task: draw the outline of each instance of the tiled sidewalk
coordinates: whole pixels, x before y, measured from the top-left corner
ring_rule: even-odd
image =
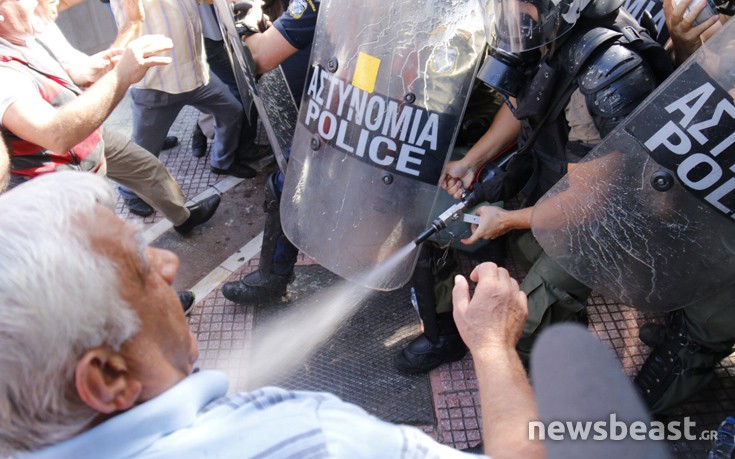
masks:
[[[190,324],[199,341],[201,352],[199,365],[204,368],[225,368],[236,385],[247,379],[247,358],[231,359],[233,351],[247,356],[252,335],[254,308],[235,305],[223,298],[219,289],[221,283],[206,297],[198,299],[197,307],[191,315]],[[460,361],[431,371],[430,378],[434,395],[434,405],[437,422],[433,425],[420,426],[439,441],[459,448],[474,446],[481,440],[481,423],[477,382],[472,359],[469,355]],[[589,301],[589,329],[619,357],[622,368],[632,377],[639,369],[650,350],[637,339],[639,326],[649,320],[662,320],[660,315],[642,313],[594,295]],[[209,172],[208,157],[197,159],[189,155],[191,132],[198,113],[188,107],[181,114],[169,134],[179,136],[180,144],[168,152],[163,152],[161,158],[179,182],[187,197],[191,198],[225,179]],[[717,380],[690,402],[680,407],[671,419],[680,420],[687,415],[697,422],[697,431],[714,429],[728,415],[735,414],[735,394],[733,388],[735,361],[732,356],[719,366]],[[702,441],[682,441],[671,444],[675,457],[706,457],[710,442]],[[129,111],[125,108],[127,101],[123,101],[121,107],[107,124],[111,128],[129,133],[130,125]],[[257,257],[243,261],[244,265],[230,277],[230,281],[256,269],[259,261]],[[141,220],[137,217],[128,215],[120,199],[116,210],[123,217]],[[155,214],[143,220],[145,226],[150,226],[162,218]],[[299,260],[300,265],[313,263],[302,255]],[[260,205],[262,194],[253,197],[255,205]]]

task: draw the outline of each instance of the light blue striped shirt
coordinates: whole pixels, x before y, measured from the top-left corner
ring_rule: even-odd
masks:
[[[225,375],[215,371],[202,371],[191,375],[175,386],[157,397],[117,416],[71,439],[46,449],[18,457],[40,459],[74,459],[89,457],[99,459],[122,458],[306,458],[407,458],[453,458],[476,457],[438,443],[416,428],[383,422],[354,405],[346,403],[331,394],[294,391],[268,387],[256,391],[225,396],[228,382]]]

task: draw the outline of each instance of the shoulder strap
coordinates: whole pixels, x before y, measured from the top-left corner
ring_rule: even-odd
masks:
[[[14,56],[4,55],[0,55],[0,62],[5,63],[16,62],[41,75],[51,80],[78,95],[82,93],[81,89],[73,83],[67,80],[52,74],[43,72],[24,60]]]

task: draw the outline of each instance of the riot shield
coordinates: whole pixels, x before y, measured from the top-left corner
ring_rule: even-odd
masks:
[[[668,79],[581,163],[543,197],[536,206],[532,218],[533,233],[546,252],[573,276],[604,295],[639,309],[662,311],[681,308],[735,281],[735,103],[735,63],[725,57],[735,48],[735,25],[732,21]]]
[[[409,280],[417,256],[416,251],[401,261],[398,268],[378,279],[368,281],[364,274],[409,244],[429,224],[442,168],[452,147],[484,44],[482,21],[473,1],[412,0],[397,2],[383,2],[378,6],[365,2],[343,1],[322,1],[311,56],[311,65],[302,101],[281,204],[282,225],[287,236],[300,249],[326,268],[343,277],[374,289],[387,290],[398,288]]]
[[[215,10],[223,37],[225,46],[233,68],[245,113],[249,116],[251,107],[254,104],[267,135],[279,168],[285,172],[288,157],[298,114],[294,100],[280,66],[256,78],[255,65],[248,47],[241,39],[233,12],[234,3],[229,0],[214,0]]]

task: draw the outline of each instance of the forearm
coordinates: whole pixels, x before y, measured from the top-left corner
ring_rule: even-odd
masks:
[[[256,33],[246,38],[245,41],[250,51],[256,66],[256,73],[261,74],[265,73],[275,68],[292,55],[296,53],[298,49],[292,46],[281,34],[275,27],[271,27],[262,33]]]
[[[124,95],[128,85],[121,82],[117,72],[112,71],[81,95],[57,109],[38,97],[20,99],[9,106],[3,117],[3,125],[17,136],[54,152],[66,152],[83,141],[101,125]]]
[[[141,33],[142,27],[142,23],[139,21],[128,21],[121,27],[115,40],[110,47],[113,48],[123,48],[127,46],[131,41],[139,37]]]
[[[473,355],[477,374],[482,405],[483,439],[486,454],[494,458],[544,458],[543,445],[537,440],[532,441],[529,437],[529,422],[538,420],[538,414],[533,392],[527,378],[526,373],[514,348],[483,351]]]
[[[117,37],[110,48],[124,48],[133,40],[137,38],[141,35],[143,21],[145,20],[145,14],[143,6],[140,0],[121,0],[122,12],[124,16],[124,21],[122,25],[119,29]]]
[[[506,219],[505,227],[507,231],[516,230],[531,229],[531,219],[533,211],[533,206],[521,209],[515,210],[510,210],[506,212]]]
[[[476,142],[463,159],[473,170],[477,170],[483,165],[497,156],[510,144],[517,141],[520,131],[521,123],[513,115],[509,108],[504,104],[496,115],[488,131]]]
[[[60,108],[57,113],[56,122],[59,129],[65,129],[67,133],[64,142],[70,148],[76,145],[87,137],[105,121],[124,96],[130,84],[123,82],[117,71],[111,71],[91,86],[82,94],[74,100]]]

